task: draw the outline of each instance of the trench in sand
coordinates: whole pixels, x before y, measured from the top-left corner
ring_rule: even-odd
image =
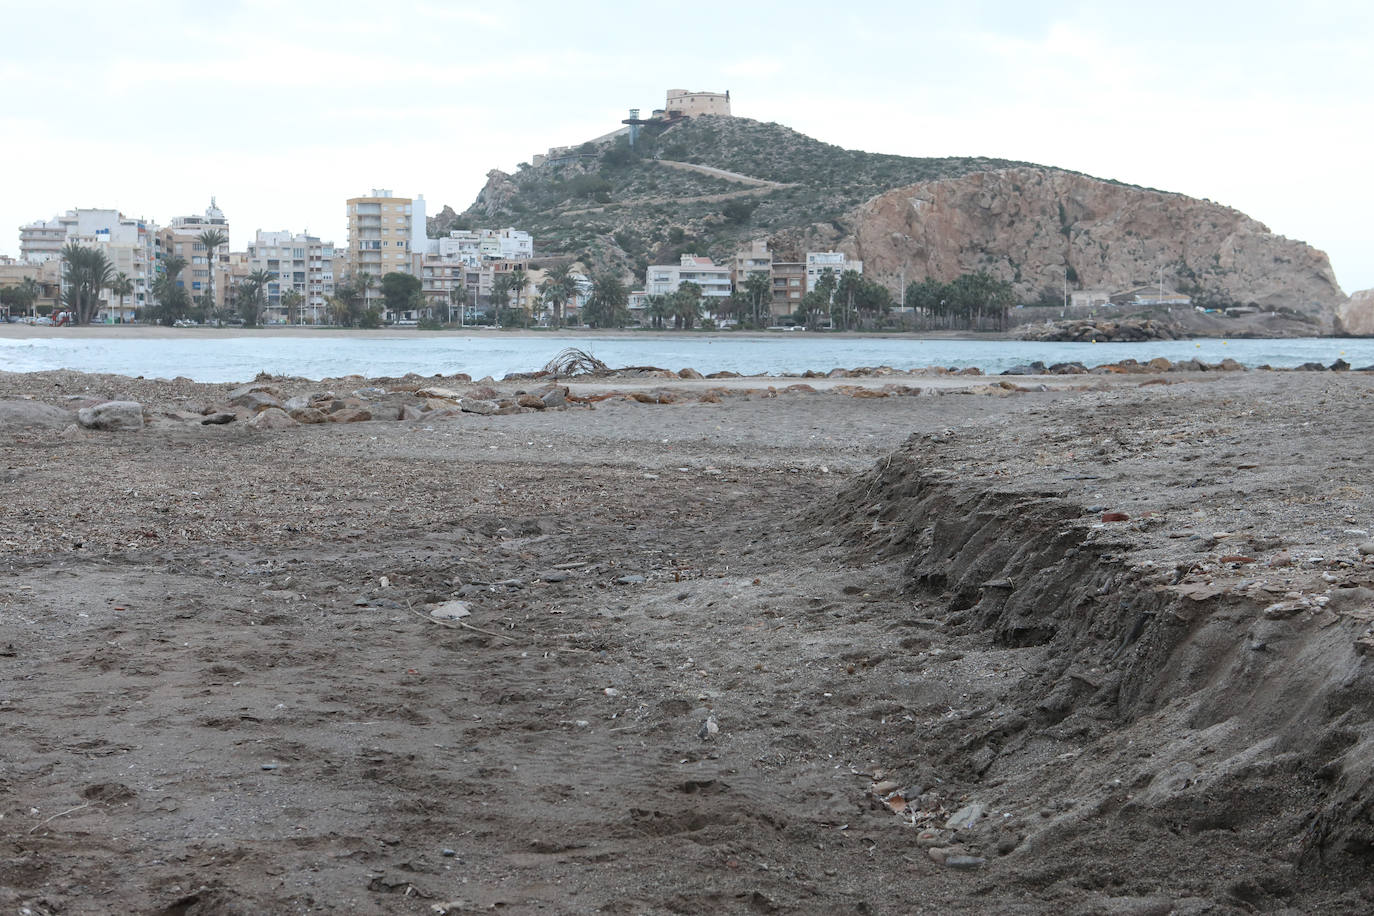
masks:
[[[897,560],[902,591],[924,603],[927,625],[962,647],[965,685],[1014,669],[1014,685],[952,714],[962,722],[909,740],[909,760],[938,759],[993,816],[976,827],[931,838],[986,854],[1015,845],[1004,863],[1021,862],[1021,880],[1040,887],[1065,877],[1067,857],[1121,857],[1143,876],[1214,870],[1231,904],[1278,906],[1306,887],[1357,887],[1374,852],[1369,777],[1374,750],[1370,717],[1374,702],[1360,640],[1370,625],[1365,588],[1341,590],[1329,606],[1257,602],[1253,597],[1178,586],[1185,568],[1164,569],[1136,554],[1132,534],[1125,526],[1105,524],[1060,493],[975,482],[929,464],[935,453],[914,440],[879,463],[809,522],[860,564]],[[1078,864],[1078,884],[1092,887],[1092,869]]]

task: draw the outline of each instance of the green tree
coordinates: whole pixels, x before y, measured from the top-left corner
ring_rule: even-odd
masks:
[[[385,308],[395,316],[413,307],[415,299],[422,292],[422,283],[420,279],[408,273],[393,271],[384,275],[381,280],[381,289],[385,304]]]
[[[288,325],[299,324],[301,317],[300,310],[305,297],[294,288],[290,288],[281,293],[280,302],[286,312]]]
[[[62,250],[64,284],[63,301],[72,314],[74,324],[89,325],[99,311],[99,293],[113,282],[114,272],[113,266],[103,251],[69,242]]]
[[[703,313],[702,288],[694,282],[688,281],[681,283],[677,291],[672,294],[672,314],[676,328],[690,330],[701,317]]]
[[[768,274],[760,273],[753,273],[746,278],[743,291],[750,308],[751,321],[755,327],[763,327],[770,323],[771,317],[772,282]]]
[[[37,297],[34,287],[22,282],[19,284],[0,288],[0,302],[9,307],[12,314],[18,313],[25,314],[30,311]],[[25,278],[26,281],[33,278]]]
[[[544,303],[549,305],[553,312],[555,327],[562,327],[564,310],[568,303],[575,301],[579,291],[573,272],[571,263],[556,266],[550,269],[539,287],[539,291]]]
[[[644,297],[644,313],[653,328],[663,328],[667,319],[672,318],[672,300],[671,296],[660,294],[649,294]]]
[[[510,272],[510,290],[513,310],[524,311],[524,297],[529,281],[527,272],[522,268],[516,268]]]
[[[943,316],[944,303],[948,298],[947,285],[928,276],[920,281],[909,284],[906,291],[905,300],[908,306],[930,318],[937,319]]]
[[[29,304],[28,308],[32,311],[33,305],[41,295],[42,290],[37,280],[31,276],[23,278],[19,286],[20,290],[27,299]]]
[[[219,229],[207,229],[198,234],[196,241],[206,249],[207,283],[205,298],[209,310],[215,311],[219,308],[215,296],[214,276],[218,258],[218,249],[229,241],[226,233]]]
[[[367,310],[365,298],[365,287],[362,279],[366,274],[346,277],[335,286],[335,295],[327,299],[327,306],[330,318],[335,323],[343,327],[357,327]]]
[[[748,222],[758,205],[757,201],[747,201],[736,198],[729,201],[722,207],[722,214],[730,223],[741,224]]]
[[[372,291],[378,288],[378,279],[368,271],[360,271],[354,279],[354,283],[362,300],[362,311],[366,313],[371,307]]]
[[[240,315],[246,327],[256,327],[260,322],[262,311],[266,304],[266,286],[278,277],[275,273],[263,269],[259,269],[252,272],[240,282],[237,292],[237,302]]]
[[[466,285],[460,280],[456,280],[449,290],[448,298],[452,309],[456,309],[460,317],[460,324],[464,323],[464,315],[469,297]],[[446,321],[451,321],[451,314],[446,317]]]
[[[495,316],[496,326],[500,328],[502,313],[507,310],[510,302],[513,279],[510,273],[499,273],[494,277],[490,296],[490,300]]]
[[[155,302],[152,312],[153,319],[163,325],[170,327],[187,315],[191,306],[190,296],[178,281],[181,273],[186,267],[186,259],[173,255],[159,262],[160,272],[152,287],[152,291]]]
[[[134,290],[134,285],[132,280],[125,272],[119,271],[110,283],[110,289],[112,297],[118,297],[118,301],[120,309],[124,306],[126,297],[133,294]]]
[[[583,316],[586,323],[597,328],[622,328],[632,319],[628,307],[628,289],[618,276],[610,272],[602,272],[594,276],[592,293],[587,302]]]

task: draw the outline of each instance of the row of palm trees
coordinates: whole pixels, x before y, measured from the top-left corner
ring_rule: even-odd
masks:
[[[72,242],[64,246],[61,253],[64,287],[61,300],[75,324],[90,324],[98,316],[102,292],[109,289],[112,304],[116,299],[122,305],[135,289],[133,281],[124,271],[116,271],[107,254],[100,249]],[[153,292],[163,306],[159,311],[168,312],[168,306],[181,317],[189,307],[189,296],[179,297],[172,291],[181,289],[176,280],[187,265],[184,258],[173,255],[161,261],[161,276],[153,284]],[[220,229],[206,229],[195,240],[206,249],[207,283],[204,299],[213,310],[215,302],[214,270],[219,248],[228,242],[228,235]]]

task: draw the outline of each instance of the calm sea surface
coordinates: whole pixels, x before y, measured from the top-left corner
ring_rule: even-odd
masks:
[[[466,372],[474,378],[537,370],[565,347],[581,347],[612,367],[642,365],[678,369],[689,366],[704,373],[726,370],[747,374],[794,374],[809,370],[885,365],[904,370],[931,366],[978,367],[991,374],[1036,360],[1049,364],[1076,360],[1090,366],[1130,358],[1145,361],[1159,355],[1175,361],[1195,357],[1211,363],[1230,357],[1248,366],[1292,367],[1312,360],[1328,365],[1341,357],[1357,368],[1374,365],[1374,339],[1203,340],[1088,344],[898,338],[839,338],[796,333],[765,337],[687,335],[667,337],[507,337],[494,334],[468,337],[399,335],[394,337],[256,337],[201,339],[41,338],[0,341],[0,371],[27,372],[61,368],[148,377],[183,376],[203,382],[246,381],[260,372],[318,378],[357,374],[380,376]]]

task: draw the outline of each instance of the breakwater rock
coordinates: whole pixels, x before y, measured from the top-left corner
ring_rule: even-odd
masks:
[[[1052,342],[1125,342],[1180,339],[1184,336],[1165,323],[1151,319],[1085,319],[1024,326],[1019,329],[1019,339]]]

